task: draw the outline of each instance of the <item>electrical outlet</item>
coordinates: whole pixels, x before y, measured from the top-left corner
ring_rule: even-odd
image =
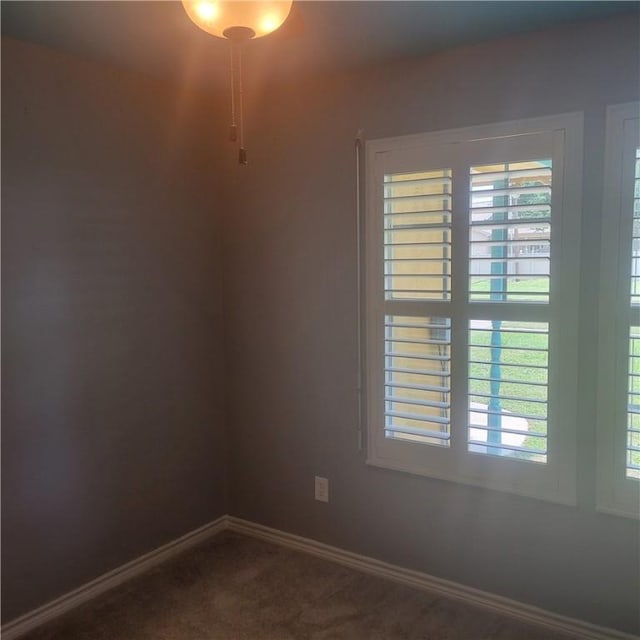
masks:
[[[327,503],[329,500],[329,492],[328,479],[323,477],[315,476],[315,500]]]

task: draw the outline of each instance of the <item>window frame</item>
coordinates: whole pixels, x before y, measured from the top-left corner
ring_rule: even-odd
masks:
[[[366,141],[365,260],[367,387],[367,464],[572,505],[576,504],[576,479],[577,362],[578,356],[577,330],[562,335],[562,327],[576,327],[578,318],[579,246],[573,239],[580,234],[583,113],[561,115]],[[402,315],[403,302],[388,305],[384,298],[383,281],[384,258],[382,248],[383,208],[379,190],[386,173],[451,169],[454,182],[452,204],[452,295],[449,301],[410,302],[406,307],[408,311],[422,305],[424,316],[451,317],[451,446],[447,448],[396,441],[384,437],[384,342],[383,327],[386,307],[398,308],[393,314]],[[469,302],[469,170],[471,166],[526,160],[538,156],[537,147],[548,154],[551,148],[554,163],[551,255],[552,275],[549,305],[521,302]],[[549,345],[549,424],[563,425],[549,430],[548,462],[544,465],[467,451],[468,375],[467,339],[470,319],[510,319],[550,322]],[[455,188],[463,175],[465,187]],[[558,380],[563,380],[562,394],[559,390]],[[504,155],[504,148],[509,149],[510,158]],[[562,343],[562,358],[558,355]]]
[[[635,324],[630,296],[632,244],[628,240],[632,235],[633,216],[632,212],[635,171],[635,152],[640,143],[640,102],[608,105],[606,115],[606,133],[601,235],[601,255],[599,312],[598,405],[597,490],[596,507],[598,511],[633,518],[640,518],[640,481],[626,477],[629,335],[630,325],[640,324],[640,314],[636,309]]]

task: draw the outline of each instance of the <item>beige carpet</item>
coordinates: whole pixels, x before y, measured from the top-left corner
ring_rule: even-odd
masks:
[[[306,555],[225,531],[216,538],[79,608],[62,618],[25,636],[29,640],[559,640],[567,640],[568,636],[555,635],[544,629],[530,626],[450,600],[373,577]]]

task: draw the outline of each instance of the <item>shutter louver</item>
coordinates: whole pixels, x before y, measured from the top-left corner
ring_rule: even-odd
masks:
[[[548,324],[495,320],[471,320],[469,326],[469,415],[468,448],[470,452],[514,457],[534,462],[547,463],[548,337]]]
[[[632,254],[630,292],[632,306],[640,306],[640,148],[636,149],[634,185],[633,206]]]
[[[450,300],[451,291],[451,170],[434,171],[385,175],[384,180],[384,291],[386,300]]]
[[[628,410],[627,421],[627,444],[626,467],[626,477],[640,479],[640,327],[632,326],[630,331],[629,352]]]
[[[628,478],[640,479],[640,327],[633,323],[630,328],[629,351],[627,429],[626,474]],[[631,315],[637,319],[637,308],[640,304],[640,148],[636,148],[635,165],[632,222],[632,247],[630,289]]]
[[[471,167],[470,180],[470,229],[469,288],[471,301],[548,303],[549,298],[551,219],[551,191],[552,161],[542,160]]]
[[[450,400],[450,362],[451,332],[449,319],[432,317],[427,318],[396,316],[385,316],[385,367],[384,371],[385,387],[384,399],[385,409],[385,433],[387,437],[435,445],[449,446],[450,430],[449,414]]]

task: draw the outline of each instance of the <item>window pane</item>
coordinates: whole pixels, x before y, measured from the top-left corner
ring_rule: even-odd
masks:
[[[496,320],[471,320],[469,327],[469,413],[468,448],[470,452],[512,457],[546,464],[547,442],[548,339],[548,323],[519,322]]]
[[[384,179],[384,275],[386,299],[441,300],[451,299],[451,170],[386,175]]]
[[[384,391],[385,413],[385,437],[434,445],[449,446],[450,430],[449,410],[450,406],[450,360],[451,338],[450,320],[446,318],[428,317],[385,316],[385,387]]]
[[[504,164],[471,167],[470,184],[470,275],[469,288],[471,301],[517,302],[523,301],[547,303],[549,299],[552,161],[548,159]]]

